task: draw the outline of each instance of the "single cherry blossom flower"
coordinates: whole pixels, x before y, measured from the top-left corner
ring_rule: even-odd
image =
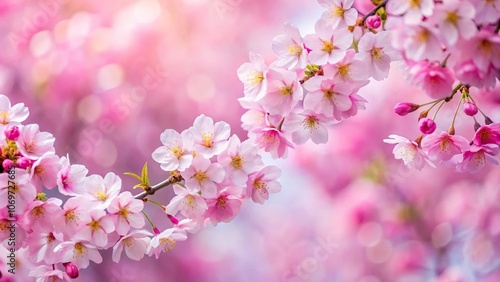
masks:
[[[86,178],[84,184],[85,190],[85,194],[84,196],[88,198],[95,207],[99,209],[103,209],[107,208],[113,199],[119,194],[121,187],[122,182],[121,178],[111,172],[106,174],[104,178],[99,175],[92,175]]]
[[[297,27],[287,23],[284,28],[286,33],[277,36],[273,39],[272,44],[272,50],[279,56],[275,63],[276,67],[281,67],[289,69],[303,69],[306,65],[307,57],[307,53],[303,46],[303,40]]]
[[[391,14],[398,15],[404,15],[405,23],[411,24],[415,24],[419,23],[422,19],[422,17],[428,17],[433,14],[434,6],[434,0],[399,0],[395,1],[393,0],[387,2],[387,12]]]
[[[437,5],[431,20],[434,23],[438,25],[439,33],[443,38],[444,40],[449,46],[453,46],[458,40],[459,38],[470,39],[478,30],[473,20],[474,19],[475,11],[474,7],[469,1],[447,0],[441,4]]]
[[[63,214],[63,210],[61,208],[62,200],[57,198],[50,198],[45,201],[36,200],[32,202],[28,205],[27,211],[24,215],[27,222],[31,227],[39,226],[49,231],[52,230],[55,225],[58,224],[58,220],[60,220]]]
[[[172,171],[177,170],[182,171],[191,165],[193,157],[193,148],[194,144],[189,135],[189,131],[184,131],[180,134],[176,131],[171,129],[167,129],[160,135],[160,139],[164,146],[157,148],[152,154],[153,159],[160,164],[161,169],[168,171]]]
[[[74,237],[82,240],[87,241],[92,243],[98,247],[105,247],[108,243],[108,234],[115,230],[115,225],[111,216],[107,215],[105,211],[97,209],[93,209],[88,213],[84,213],[82,217],[81,222],[82,227]]]
[[[31,124],[20,127],[20,136],[16,142],[20,151],[24,156],[33,160],[36,160],[43,155],[48,152],[54,150],[54,145],[55,139],[53,135],[47,132],[40,132],[38,124]]]
[[[62,167],[60,162],[60,158],[52,152],[48,152],[40,157],[39,159],[34,162],[29,171],[30,171],[31,180],[37,189],[41,192],[42,186],[48,188],[46,189],[51,189],[57,186],[57,174],[61,171]]]
[[[140,214],[144,207],[144,202],[141,200],[135,199],[131,193],[127,191],[120,194],[112,200],[107,209],[110,215],[111,219],[116,227],[116,231],[119,235],[123,235],[127,234],[131,227],[136,228],[142,228],[145,223],[144,218],[142,214]]]
[[[242,202],[243,194],[244,190],[243,190],[242,186],[229,186],[220,191],[220,192],[215,198],[209,199],[207,201],[208,208],[205,213],[204,217],[208,218],[215,227],[219,222],[228,222],[232,220],[239,212]]]
[[[27,247],[32,260],[37,263],[44,262],[47,264],[54,264],[58,262],[54,250],[59,244],[63,242],[63,234],[46,230],[40,227],[34,227],[33,231],[30,235],[27,240]]]
[[[500,123],[491,123],[493,124],[485,125],[481,126],[476,132],[473,139],[473,143],[478,146],[484,145],[487,144],[495,144],[499,146],[500,146]]]
[[[349,96],[352,92],[351,86],[345,83],[338,82],[321,76],[315,76],[306,81],[303,86],[308,91],[309,91],[304,100],[304,109],[312,111],[316,113],[325,115],[327,117],[334,117],[338,120],[342,120],[342,112],[350,109],[352,105],[352,102]]]
[[[247,190],[246,195],[251,198],[254,203],[264,204],[265,201],[269,199],[269,194],[279,192],[281,189],[281,184],[277,180],[281,175],[281,171],[278,167],[274,166],[267,166],[261,170],[250,175],[249,179],[247,183]]]
[[[493,144],[477,145],[473,144],[470,149],[466,151],[461,155],[457,159],[457,164],[456,168],[458,172],[465,172],[474,173],[484,166],[487,162],[492,163],[498,165],[499,163],[493,156],[497,155],[500,151],[500,149],[497,145]]]
[[[322,19],[327,21],[335,28],[342,28],[348,26],[354,26],[358,17],[358,13],[356,9],[352,7],[354,3],[354,0],[318,0],[318,3],[322,6],[328,9],[328,11],[325,11],[322,15]]]
[[[430,160],[435,161],[448,161],[454,156],[462,153],[469,148],[469,143],[466,138],[458,135],[451,135],[446,132],[439,133],[441,134],[428,135],[423,138],[421,144],[423,149],[427,154]]]
[[[83,194],[84,188],[84,184],[88,171],[89,170],[82,165],[70,165],[69,157],[64,157],[64,156],[60,158],[61,169],[57,176],[57,183],[59,192],[64,195],[71,196],[75,196]]]
[[[250,62],[245,63],[238,68],[237,72],[239,80],[244,84],[244,96],[252,98],[257,101],[264,97],[266,93],[267,89],[267,80],[266,78],[267,68],[261,55],[250,52],[249,56]]]
[[[0,94],[0,128],[3,133],[3,129],[8,125],[17,125],[21,124],[25,120],[26,120],[29,115],[29,111],[27,107],[25,107],[23,103],[15,104],[13,107],[8,97],[2,94]]]
[[[284,136],[284,134],[275,128],[268,127],[270,128],[266,128],[258,129],[254,131],[255,135],[255,141],[257,144],[257,146],[265,151],[270,153],[273,158],[282,158],[286,157],[287,153],[287,147],[294,148],[293,144]]]
[[[162,252],[167,252],[171,250],[175,247],[177,241],[183,241],[187,239],[186,231],[185,230],[175,227],[167,229],[160,233],[155,235],[151,240],[147,246],[146,253],[150,256],[154,254],[157,260]]]
[[[96,247],[88,242],[84,241],[78,241],[67,241],[60,244],[54,249],[57,255],[58,261],[71,262],[76,266],[81,269],[86,269],[89,265],[90,261],[94,261],[96,263],[102,263],[103,260],[99,252]]]
[[[426,23],[422,23],[418,25],[401,25],[394,30],[392,38],[392,45],[396,49],[404,52],[405,58],[415,61],[425,60],[426,59],[430,61],[439,61],[443,59],[443,52],[438,30],[433,26]],[[399,2],[397,1],[389,1],[392,2]]]
[[[410,66],[409,73],[412,83],[424,90],[427,95],[434,99],[444,98],[450,95],[453,87],[453,84],[455,80],[453,72],[448,68],[442,66],[437,62],[420,61]]]
[[[69,277],[65,272],[58,269],[53,269],[53,267],[48,265],[40,265],[35,268],[29,272],[29,276],[35,278],[36,278],[36,282],[59,282],[70,281]]]
[[[292,132],[292,141],[296,144],[300,145],[305,143],[310,139],[316,144],[325,144],[328,140],[328,132],[326,126],[331,124],[334,122],[322,114],[318,114],[312,111],[308,110],[304,110],[304,111],[293,113],[287,116],[283,125],[283,129],[288,132]]]
[[[476,10],[476,15],[474,19],[476,23],[480,25],[482,24],[497,23],[500,16],[500,0],[474,0],[471,1],[474,6]]]
[[[181,173],[182,176],[185,180],[185,184],[188,190],[192,192],[201,192],[203,197],[208,198],[214,197],[217,193],[217,185],[224,180],[225,172],[221,165],[217,163],[212,163],[211,161],[200,156],[193,159],[193,162],[191,166]]]
[[[370,75],[376,80],[381,80],[387,78],[389,71],[391,61],[397,59],[395,52],[391,44],[390,33],[386,31],[382,31],[376,34],[368,32],[362,36],[358,43],[358,48],[359,52],[357,58],[361,61],[368,65],[367,67]]]
[[[353,44],[353,34],[346,29],[332,29],[330,24],[323,20],[319,20],[315,26],[315,34],[311,34],[304,37],[304,42],[307,48],[312,50],[307,54],[310,64],[323,65],[327,63],[333,64],[338,62],[344,58],[346,54],[346,50]]]
[[[147,252],[147,249],[151,239],[148,237],[154,235],[149,232],[142,230],[136,230],[124,236],[114,245],[113,249],[112,260],[117,263],[120,261],[121,255],[124,249],[127,256],[131,259],[137,261],[141,260]]]
[[[195,192],[179,185],[174,185],[173,189],[176,195],[170,202],[166,207],[166,211],[168,214],[175,215],[180,211],[182,215],[186,216],[186,217],[195,219],[202,215],[204,211],[208,208],[205,199]]]
[[[225,169],[227,178],[230,178],[231,182],[237,185],[242,185],[246,183],[249,174],[257,170],[263,166],[263,163],[261,157],[258,153],[258,149],[250,139],[241,142],[237,135],[233,135],[229,140],[228,149],[218,156],[217,160],[220,165]]]
[[[303,91],[297,76],[296,72],[275,68],[277,69],[270,69],[267,74],[268,84],[267,94],[261,101],[262,104],[267,111],[271,114],[287,115],[303,96]]]
[[[197,153],[202,154],[205,158],[209,158],[215,155],[220,154],[227,146],[227,140],[230,135],[230,126],[225,122],[218,122],[214,124],[213,119],[202,114],[196,118],[193,125],[190,130],[191,137],[195,144],[194,149]]]
[[[430,161],[425,153],[419,146],[416,142],[408,140],[407,138],[393,134],[389,135],[389,139],[384,139],[383,142],[390,144],[396,144],[393,150],[393,153],[396,159],[401,159],[405,162],[403,163],[410,168],[415,168],[421,170],[424,166],[426,162],[431,166],[434,167],[436,166]]]

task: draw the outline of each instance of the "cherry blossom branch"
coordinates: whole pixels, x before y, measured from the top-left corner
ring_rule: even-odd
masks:
[[[173,174],[167,179],[155,185],[148,187],[141,193],[133,197],[136,199],[143,199],[150,195],[154,195],[157,191],[162,189],[170,185],[174,184],[183,180],[182,176],[179,175],[181,174]]]
[[[378,5],[371,11],[364,16],[361,23],[362,23],[363,26],[367,18],[371,16],[376,14],[377,11],[381,8],[385,7],[385,4],[386,6],[388,0],[385,0]]]

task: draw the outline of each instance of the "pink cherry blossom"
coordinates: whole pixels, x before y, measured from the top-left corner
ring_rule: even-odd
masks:
[[[255,141],[258,147],[265,151],[270,153],[273,158],[281,158],[286,157],[287,153],[287,147],[294,148],[293,144],[284,136],[284,134],[275,128],[268,127],[270,128],[266,128],[258,129],[254,131],[255,135]]]
[[[252,131],[259,128],[267,126],[267,112],[264,108],[261,103],[256,102],[249,100],[245,97],[237,99],[242,107],[243,108],[248,110],[241,116],[242,128],[247,131],[251,136]]]
[[[247,97],[253,98],[256,100],[260,100],[266,94],[267,86],[267,78],[266,80],[267,67],[262,56],[256,53],[250,52],[249,56],[250,62],[245,63],[238,68],[237,72],[239,80],[244,84],[244,95]]]
[[[215,198],[209,199],[207,201],[208,208],[204,215],[204,217],[208,218],[215,227],[219,222],[228,222],[232,220],[239,212],[240,208],[242,204],[243,192],[243,188],[240,186],[229,186],[220,191],[220,192]]]
[[[396,50],[404,51],[404,55],[409,59],[414,61],[418,61],[426,59],[432,61],[436,60],[437,61],[444,59],[441,43],[439,39],[438,32],[436,28],[425,23],[422,23],[418,25],[400,25],[394,30],[394,34],[392,37],[392,44]],[[397,1],[389,1],[392,2],[399,2]]]
[[[149,232],[141,230],[137,230],[130,233],[123,237],[117,242],[113,248],[112,260],[117,263],[120,261],[121,255],[124,250],[126,254],[130,259],[137,261],[141,260],[147,252],[147,249],[151,239],[148,236],[154,235]]]
[[[108,234],[115,230],[115,226],[111,217],[107,215],[105,211],[97,209],[93,209],[88,213],[84,213],[81,220],[82,227],[75,236],[75,238],[86,241],[90,242],[98,247],[103,247],[107,245],[108,241]]]
[[[175,246],[177,241],[183,241],[187,239],[186,232],[182,229],[174,227],[167,229],[160,233],[154,236],[149,243],[145,252],[150,256],[154,254],[157,259],[162,252],[166,252],[172,250]]]
[[[292,141],[296,144],[300,145],[305,143],[310,139],[316,144],[325,144],[328,140],[328,132],[326,126],[334,123],[328,118],[322,114],[316,114],[315,112],[308,110],[303,110],[305,111],[294,113],[288,115],[283,125],[283,129],[288,132],[292,132]]]
[[[15,202],[15,214],[23,214],[28,205],[35,199],[36,195],[36,189],[30,181],[29,182],[30,177],[27,171],[21,169],[15,168],[14,171],[15,179],[10,179],[8,173],[4,173],[0,174],[0,209],[7,207],[8,203],[8,191],[14,192]]]
[[[352,105],[352,102],[349,96],[352,92],[352,88],[347,83],[339,83],[321,76],[316,76],[306,81],[303,86],[308,91],[309,91],[304,100],[304,109],[310,110],[316,113],[325,115],[327,117],[334,117],[338,120],[342,120],[342,112],[350,109]]]
[[[29,272],[29,276],[32,277],[36,278],[36,282],[59,282],[70,281],[70,278],[68,276],[65,272],[58,269],[53,269],[53,267],[48,265],[40,265]]]
[[[20,136],[16,142],[20,151],[24,156],[29,158],[33,160],[37,159],[49,151],[54,150],[53,146],[54,146],[55,139],[51,133],[45,132],[40,132],[38,124],[31,124],[20,127]]]
[[[472,3],[476,10],[476,15],[475,20],[477,24],[481,24],[496,23],[500,15],[500,0],[473,0]]]
[[[310,63],[318,65],[323,65],[327,63],[333,64],[338,62],[344,58],[346,54],[346,50],[352,45],[353,39],[353,34],[346,29],[341,29],[333,30],[327,22],[323,20],[319,20],[315,26],[315,34],[311,34],[304,37],[304,42],[307,48],[313,50],[308,53],[308,58]]]
[[[447,44],[451,46],[455,44],[459,38],[470,39],[477,31],[477,27],[473,21],[475,12],[474,7],[469,1],[447,0],[442,3],[437,5],[434,13],[431,19],[437,25],[440,32],[439,33]]]
[[[144,202],[141,200],[135,199],[131,193],[127,191],[122,193],[113,199],[107,208],[108,211],[113,222],[116,227],[116,231],[119,235],[123,235],[127,234],[131,227],[136,228],[141,228],[144,226],[145,222],[144,218],[142,214],[140,214],[144,207]],[[111,231],[105,230],[109,234],[112,230],[110,226],[109,228]]]
[[[285,33],[277,36],[273,39],[272,44],[272,50],[279,56],[275,63],[276,66],[285,68],[290,69],[304,68],[306,65],[307,57],[307,53],[303,46],[303,40],[297,27],[287,23],[284,28],[285,29]]]
[[[193,157],[193,148],[194,144],[189,135],[189,131],[184,131],[180,134],[176,131],[172,129],[167,129],[160,135],[160,139],[164,146],[157,148],[152,154],[152,158],[159,163],[161,168],[166,171],[170,171],[177,170],[182,171],[191,165]]]
[[[25,218],[28,224],[33,227],[38,226],[47,230],[52,230],[54,225],[58,224],[57,220],[60,220],[63,214],[63,210],[61,208],[62,200],[55,198],[50,198],[45,201],[36,200],[28,204],[27,213],[25,213]]]
[[[34,162],[30,169],[31,180],[37,189],[37,190],[41,190],[42,186],[48,188],[46,189],[51,189],[57,186],[57,176],[62,167],[60,163],[60,158],[52,152],[48,152],[40,157],[39,159]]]
[[[419,146],[416,142],[408,140],[407,138],[403,137],[393,134],[389,135],[389,139],[384,139],[383,142],[390,144],[396,144],[393,150],[393,153],[396,159],[400,159],[403,160],[404,164],[410,168],[415,168],[420,170],[424,167],[426,162],[431,166],[434,167],[436,166],[430,161],[425,153]]]
[[[281,184],[277,180],[281,175],[281,171],[278,167],[274,166],[267,166],[261,170],[250,175],[249,179],[247,183],[247,190],[246,195],[251,198],[254,203],[264,204],[265,201],[269,199],[269,194],[276,193],[281,190]]]
[[[230,136],[230,126],[225,122],[218,122],[214,124],[213,119],[202,114],[196,118],[193,125],[194,126],[190,128],[191,138],[195,142],[194,149],[197,153],[202,154],[205,158],[209,158],[215,155],[219,154],[226,149],[229,136]]]
[[[106,174],[104,178],[99,175],[92,175],[86,178],[84,183],[85,189],[85,194],[84,196],[88,198],[95,207],[99,209],[103,209],[107,208],[113,199],[120,193],[121,187],[122,182],[120,177],[115,174],[111,172]]]
[[[58,224],[55,226],[57,231],[66,234],[71,238],[79,229],[83,227],[82,219],[84,218],[84,214],[88,212],[89,206],[91,205],[90,200],[82,196],[68,198],[63,207],[63,218],[61,224]]]
[[[460,157],[462,157],[458,159],[456,168],[458,172],[464,172],[475,173],[481,168],[488,162],[498,165],[499,163],[493,156],[497,155],[500,151],[500,148],[496,145],[492,144],[480,145],[480,146],[473,144],[470,149],[464,152]]]
[[[267,75],[268,84],[267,95],[260,101],[269,114],[279,114],[284,115],[288,114],[297,103],[297,102],[303,98],[303,91],[295,72],[282,69],[270,69]]]
[[[43,261],[48,264],[53,264],[57,263],[56,252],[55,254],[54,250],[59,244],[63,242],[63,234],[46,230],[40,227],[34,227],[33,231],[29,237],[27,242],[28,250],[32,260],[37,263]]]
[[[13,107],[8,97],[0,93],[0,125],[2,126],[1,130],[3,133],[3,129],[8,125],[18,125],[25,120],[26,120],[29,115],[29,111],[27,107],[25,107],[23,103],[15,104]]]
[[[392,0],[387,2],[387,12],[391,14],[398,15],[404,15],[404,19],[406,23],[413,24],[419,23],[423,17],[428,17],[433,14],[434,4],[434,0],[402,0],[396,1]]]
[[[449,68],[443,67],[437,62],[422,61],[412,65],[409,70],[409,74],[411,78],[412,83],[419,87],[423,89],[427,95],[434,99],[444,98],[450,95],[452,90],[455,79],[453,73]]]
[[[488,29],[481,29],[478,33],[469,40],[463,43],[464,45],[462,52],[465,57],[472,59],[474,63],[478,68],[484,72],[487,72],[491,63],[496,69],[500,69],[500,35],[497,33],[493,33],[493,31]]]
[[[495,87],[496,83],[496,78],[498,70],[495,70],[494,65],[490,64],[486,71],[484,71],[478,68],[473,61],[473,59],[469,59],[462,62],[457,63],[454,67],[455,75],[459,80],[472,86],[475,86],[479,88],[485,88],[490,89]]]
[[[487,144],[495,144],[499,146],[500,146],[500,123],[491,123],[493,124],[485,125],[481,126],[476,132],[473,139],[473,143],[478,146],[484,145]]]
[[[390,32],[382,31],[376,34],[368,32],[361,37],[358,44],[358,51],[359,49],[358,59],[368,65],[369,74],[376,80],[380,80],[385,79],[388,75],[391,61],[397,58],[393,49],[390,43]]]
[[[192,165],[187,169],[181,173],[182,177],[186,180],[185,184],[188,190],[192,192],[201,192],[204,198],[209,198],[214,197],[217,193],[217,184],[221,183],[224,180],[225,172],[221,165],[217,163],[212,163],[211,161],[200,156],[197,156],[193,161]]]
[[[202,215],[204,211],[208,208],[205,200],[196,192],[191,191],[186,188],[179,185],[174,185],[173,189],[176,195],[170,202],[166,207],[166,211],[168,214],[175,215],[180,211],[182,215],[194,219]]]
[[[350,109],[342,112],[342,117],[344,118],[348,118],[357,115],[358,111],[361,110],[365,110],[366,108],[366,104],[368,101],[359,95],[354,93],[349,96],[349,98],[351,101],[352,105]]]
[[[84,184],[88,171],[89,170],[82,165],[71,165],[70,162],[69,157],[64,157],[64,156],[60,158],[61,169],[57,176],[57,183],[59,192],[64,195],[70,196],[74,196],[81,195],[84,189]]]
[[[347,49],[346,53],[344,58],[338,62],[332,65],[327,65],[323,68],[325,76],[330,78],[333,77],[337,81],[349,83],[356,81],[362,81],[368,83],[367,79],[368,79],[370,75],[368,70],[364,62],[359,59],[359,55],[352,49]]]
[[[229,140],[229,144],[227,150],[218,156],[217,159],[218,163],[225,169],[227,178],[230,178],[231,182],[237,185],[242,185],[246,183],[249,174],[257,170],[263,166],[263,163],[261,157],[258,153],[258,149],[250,139],[241,142],[237,135],[233,135]]]
[[[60,244],[54,249],[60,261],[68,262],[72,262],[76,266],[81,269],[85,269],[89,266],[90,260],[96,263],[100,263],[103,261],[102,257],[96,247],[88,242],[84,241],[67,241]]]
[[[332,24],[333,28],[351,26],[355,25],[358,15],[358,13],[356,9],[352,7],[355,0],[318,0],[318,3],[322,6],[328,9],[328,11],[326,11],[322,14],[322,18]]]
[[[422,140],[422,148],[427,154],[430,160],[435,161],[448,161],[454,156],[462,153],[469,148],[469,143],[466,138],[458,135],[451,135],[446,132],[443,132],[439,134],[429,135],[425,136]]]

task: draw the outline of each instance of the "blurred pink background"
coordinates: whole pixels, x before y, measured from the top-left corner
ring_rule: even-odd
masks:
[[[425,101],[423,95],[403,81],[398,66],[394,65],[390,78],[384,82],[371,84],[359,93],[369,101],[366,111],[334,127],[326,145],[307,144],[292,152],[287,160],[272,161],[282,168],[282,192],[273,196],[264,206],[248,203],[233,222],[208,228],[178,244],[174,250],[161,256],[159,260],[147,257],[138,263],[123,257],[119,264],[112,263],[110,251],[103,254],[105,263],[82,270],[79,281],[279,281],[497,281],[500,277],[498,252],[500,245],[500,175],[498,167],[489,166],[477,174],[458,174],[446,168],[409,171],[392,157],[392,147],[381,141],[392,133],[413,137],[418,135],[416,116],[398,117],[391,111],[395,103],[401,101]],[[243,112],[236,99],[242,96],[243,87],[236,75],[237,68],[247,60],[250,51],[262,54],[268,64],[275,59],[270,47],[272,38],[281,33],[284,22],[290,22],[298,26],[303,36],[311,32],[322,11],[316,1],[204,0],[164,1],[148,0],[111,2],[70,0],[22,1],[5,0],[0,5],[0,93],[6,94],[14,103],[23,102],[29,107],[31,114],[28,121],[55,135],[57,154],[68,154],[73,163],[85,164],[92,173],[139,171],[145,161],[149,163],[152,182],[159,182],[167,177],[150,156],[160,144],[159,135],[166,127],[183,131],[202,113],[229,123],[233,131],[243,138],[247,135],[240,127],[240,117]],[[479,95],[495,122],[500,119],[499,90]],[[173,194],[165,189],[154,197],[159,202],[167,203]],[[457,124],[465,128],[472,127],[472,123],[460,115]],[[451,119],[454,110],[445,108],[443,119]],[[134,180],[123,176],[125,188],[133,186]],[[152,217],[156,222],[167,221],[162,214]],[[147,206],[148,214],[159,212]]]

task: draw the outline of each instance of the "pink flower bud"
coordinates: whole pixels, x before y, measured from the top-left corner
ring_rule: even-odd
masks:
[[[474,103],[470,102],[465,102],[463,106],[464,113],[470,116],[473,116],[477,114],[478,113],[478,109],[476,105]]]
[[[153,230],[154,234],[157,235],[161,234],[161,233],[157,227],[154,227]]]
[[[410,103],[406,103],[398,103],[394,108],[394,112],[399,115],[402,116],[408,115],[407,114],[417,110],[420,106],[416,104]]]
[[[380,27],[382,22],[379,16],[377,15],[372,15],[374,16],[369,16],[366,20],[366,24],[368,28],[371,28],[376,29]]]
[[[18,168],[25,169],[31,166],[32,162],[31,160],[25,157],[21,157],[17,160],[17,164],[16,162]]]
[[[167,214],[168,217],[173,224],[176,225],[179,223],[179,220],[173,216],[169,214]]]
[[[15,141],[19,138],[20,134],[19,128],[16,126],[10,126],[5,129],[4,133],[7,139],[12,140],[10,141]]]
[[[4,171],[7,171],[14,167],[14,163],[13,161],[9,159],[5,159],[2,164]]]
[[[425,134],[432,134],[436,129],[436,125],[434,121],[432,119],[428,118],[423,118],[419,120],[419,127],[421,132]]]
[[[64,264],[65,270],[67,274],[70,278],[75,279],[79,277],[79,271],[77,267],[71,263],[66,263]]]

